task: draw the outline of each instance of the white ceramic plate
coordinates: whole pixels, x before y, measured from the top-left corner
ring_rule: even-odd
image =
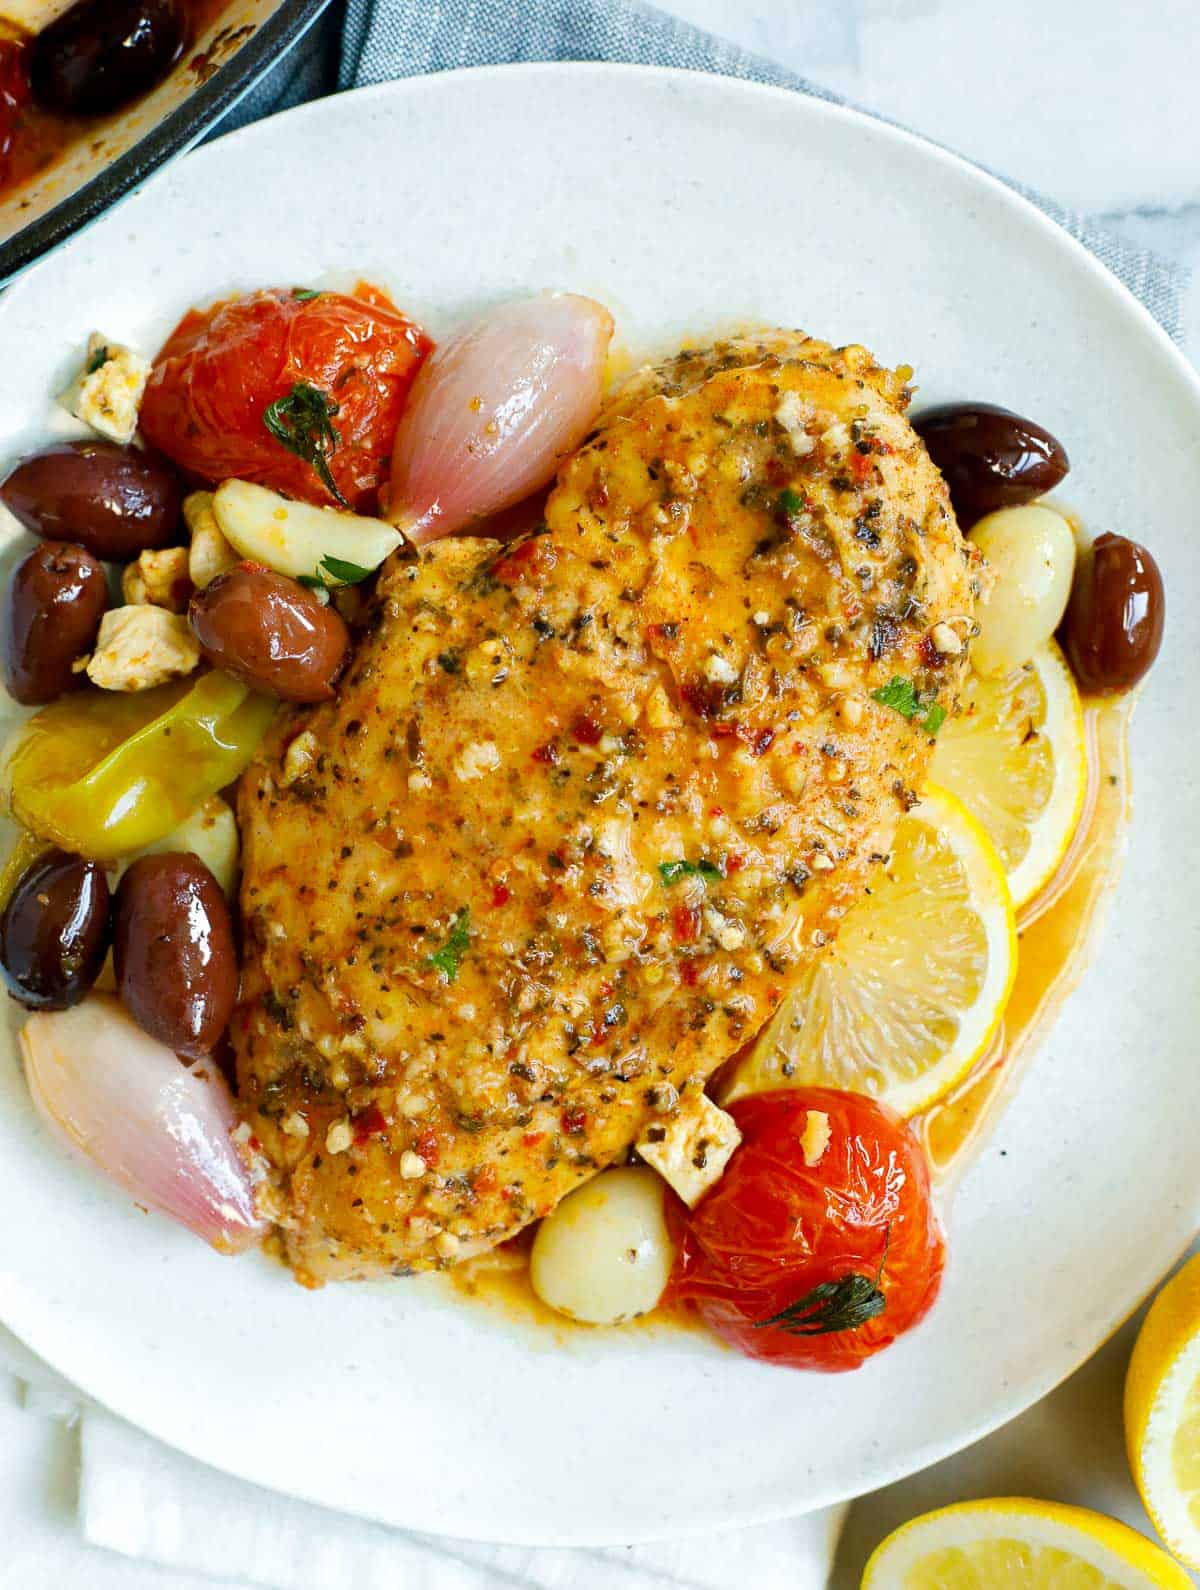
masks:
[[[627,344],[659,346],[737,318],[797,325],[917,366],[923,400],[982,397],[1031,414],[1066,440],[1073,463],[1069,497],[1089,521],[1150,543],[1164,568],[1171,607],[1167,644],[1135,723],[1136,816],[1127,868],[1099,957],[950,1211],[951,1258],[942,1299],[924,1327],[858,1374],[826,1378],[758,1367],[689,1334],[534,1335],[417,1282],[303,1291],[265,1260],[223,1260],[58,1157],[35,1122],[11,1047],[0,1054],[0,1316],[39,1353],[109,1407],[196,1457],[281,1490],[426,1531],[515,1542],[619,1542],[754,1522],[870,1489],[970,1441],[1029,1404],[1088,1355],[1154,1284],[1196,1227],[1200,1078],[1195,1049],[1200,938],[1195,876],[1199,750],[1192,609],[1200,607],[1197,381],[1148,317],[1086,254],[1012,193],[923,142],[823,103],[727,80],[591,65],[490,70],[414,81],[333,99],[253,128],[195,154],[32,272],[0,304],[0,432],[7,452],[45,435],[46,402],[93,325],[151,349],[185,306],[235,288],[320,281],[355,271],[383,281],[435,331],[483,302],[552,285],[593,293],[612,305]]]

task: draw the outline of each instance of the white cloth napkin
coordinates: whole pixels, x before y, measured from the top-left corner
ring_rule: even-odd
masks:
[[[841,1507],[767,1526],[655,1545],[597,1550],[573,1550],[492,1546],[403,1532],[287,1498],[232,1478],[176,1452],[91,1403],[0,1327],[0,1367],[14,1377],[27,1415],[79,1423],[78,1524],[84,1541],[191,1574],[204,1574],[231,1586],[262,1585],[278,1590],[491,1590],[502,1584],[540,1590],[724,1590],[735,1583],[792,1590],[825,1590],[845,1509]]]

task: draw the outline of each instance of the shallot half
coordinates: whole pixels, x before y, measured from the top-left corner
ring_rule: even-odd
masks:
[[[417,543],[452,534],[515,503],[550,481],[560,460],[578,446],[595,417],[601,398],[604,367],[614,325],[608,311],[592,299],[570,294],[549,294],[501,306],[484,320],[441,343],[417,376],[399,425],[394,450],[387,517]]]
[[[142,1204],[175,1219],[221,1252],[238,1252],[260,1239],[268,1227],[256,1208],[253,1179],[234,1136],[237,1120],[228,1085],[213,1061],[182,1063],[173,1052],[143,1031],[112,996],[94,992],[72,1009],[31,1014],[19,1038],[27,1081],[38,1113],[59,1145],[95,1166]]]

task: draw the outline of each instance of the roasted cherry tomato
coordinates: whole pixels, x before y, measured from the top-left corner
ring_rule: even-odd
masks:
[[[396,426],[411,382],[432,343],[377,290],[361,284],[354,295],[279,289],[264,290],[186,314],[156,358],[140,413],[140,426],[147,439],[179,465],[211,483],[234,477],[258,482],[293,496],[325,505],[339,500],[360,512],[374,512],[387,470]]]
[[[744,1139],[721,1179],[693,1212],[671,1197],[667,1215],[679,1249],[669,1297],[690,1304],[709,1328],[749,1356],[796,1367],[836,1371],[853,1369],[920,1321],[936,1298],[944,1265],[944,1241],[931,1203],[928,1167],[917,1137],[898,1115],[863,1095],[808,1087],[755,1096],[729,1106]]]

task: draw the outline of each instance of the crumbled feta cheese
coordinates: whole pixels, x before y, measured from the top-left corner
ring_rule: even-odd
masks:
[[[815,439],[807,433],[806,425],[814,417],[815,411],[812,405],[802,400],[796,391],[788,391],[783,394],[776,408],[774,417],[787,434],[793,453],[800,458],[812,452],[816,445]]]
[[[186,548],[175,547],[158,550],[144,550],[134,562],[127,566],[122,575],[122,590],[126,603],[132,605],[154,605],[175,613],[182,613],[186,611],[192,588],[189,572],[189,554]]]
[[[762,609],[755,612],[753,616],[754,623],[761,628],[768,627],[772,619],[769,611]]]
[[[60,396],[59,401],[73,415],[104,437],[121,444],[129,443],[136,432],[139,410],[151,367],[150,363],[128,348],[94,332],[89,339],[83,366],[79,374]]]
[[[439,1256],[448,1260],[456,1256],[460,1246],[458,1238],[452,1233],[448,1231],[443,1231],[436,1237],[434,1245]]]
[[[309,1126],[305,1117],[300,1112],[292,1112],[281,1122],[283,1132],[290,1136],[302,1139],[308,1138],[309,1133]]]
[[[806,864],[810,872],[828,872],[834,870],[835,862],[823,851],[814,850],[809,854]]]
[[[839,713],[845,723],[850,727],[856,727],[861,723],[864,715],[864,704],[858,697],[847,697],[839,704]]]
[[[188,573],[192,583],[198,589],[202,589],[239,561],[238,554],[219,529],[212,506],[213,494],[208,492],[196,492],[189,495],[183,502],[183,514],[191,536],[191,544],[188,554]]]
[[[805,1165],[811,1168],[818,1164],[827,1149],[831,1136],[830,1120],[827,1113],[817,1110],[810,1110],[806,1113],[804,1130],[801,1136],[800,1143]]]
[[[739,677],[738,672],[728,660],[719,654],[713,654],[707,660],[704,667],[704,672],[707,679],[713,683],[730,684],[735,683]]]
[[[645,1128],[636,1145],[640,1157],[661,1175],[688,1206],[693,1207],[720,1178],[734,1150],[742,1140],[733,1119],[702,1093],[688,1094],[673,1117],[655,1121]]]
[[[656,729],[665,729],[679,725],[681,721],[668,696],[661,684],[655,684],[646,700],[645,712],[648,725]]]
[[[501,757],[498,749],[494,742],[482,741],[471,743],[464,747],[454,765],[455,776],[461,781],[471,781],[482,777],[501,765]]]
[[[150,688],[187,674],[196,667],[200,659],[200,649],[185,617],[151,605],[132,605],[109,610],[102,619],[96,649],[85,670],[93,683],[104,689],[133,692]]]
[[[316,763],[320,743],[312,730],[304,730],[290,742],[284,754],[280,782],[283,787],[289,787],[310,772]]]
[[[330,1155],[337,1155],[347,1151],[352,1145],[354,1136],[353,1129],[348,1120],[343,1119],[335,1122],[328,1129],[325,1140],[325,1148]]]
[[[421,1179],[425,1174],[428,1165],[423,1157],[411,1150],[405,1150],[400,1159],[400,1174],[405,1179],[412,1180]]]
[[[940,654],[950,656],[960,655],[962,651],[962,640],[950,624],[943,622],[934,625],[930,633],[930,639],[933,645]]]

